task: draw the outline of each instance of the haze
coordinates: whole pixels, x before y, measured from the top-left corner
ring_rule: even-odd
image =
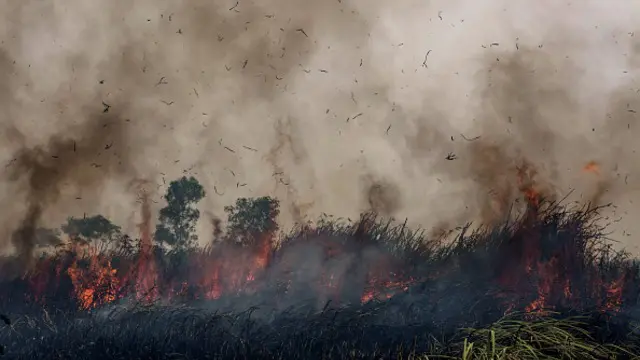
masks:
[[[202,203],[201,240],[210,239],[212,217],[223,217],[222,208],[240,197],[271,195],[281,199],[283,225],[314,219],[322,213],[353,218],[368,208],[437,232],[471,221],[490,222],[500,218],[518,195],[517,168],[524,160],[537,170],[536,181],[550,197],[601,204],[612,202],[612,236],[632,251],[639,239],[640,163],[635,142],[640,133],[640,30],[640,5],[628,0],[584,0],[576,2],[519,0],[365,1],[220,0],[210,1],[124,0],[2,1],[0,32],[0,74],[2,197],[0,224],[5,240],[26,222],[40,226],[58,226],[68,216],[101,213],[131,232],[140,220],[139,191],[150,191],[154,212],[162,206],[162,197],[169,181],[188,173],[200,179],[208,194]],[[598,172],[582,170],[591,160],[598,164]]]

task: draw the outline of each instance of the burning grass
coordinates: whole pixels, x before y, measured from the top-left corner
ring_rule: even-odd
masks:
[[[11,313],[14,323],[0,330],[0,341],[7,346],[7,357],[19,359],[285,359],[341,358],[362,359],[400,358],[405,359],[629,359],[637,352],[638,289],[640,284],[638,264],[625,254],[610,249],[596,208],[571,209],[535,200],[521,217],[499,226],[472,231],[464,227],[454,241],[446,243],[425,238],[423,233],[377,219],[373,214],[365,214],[355,223],[323,219],[315,226],[298,227],[276,245],[273,230],[255,235],[249,243],[223,242],[214,247],[182,251],[92,252],[86,246],[66,248],[40,259],[34,271],[2,284],[2,307]]]

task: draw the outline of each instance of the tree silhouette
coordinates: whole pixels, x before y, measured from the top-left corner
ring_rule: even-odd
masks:
[[[61,226],[62,231],[68,235],[73,242],[84,244],[93,243],[99,250],[103,251],[114,245],[118,239],[122,238],[121,228],[113,223],[108,219],[101,215],[95,215],[95,216],[79,218],[69,217],[66,223]]]
[[[159,218],[159,222],[156,227],[155,238],[156,243],[161,246],[169,246],[176,250],[184,250],[193,247],[197,240],[197,235],[193,233],[200,214],[199,210],[194,207],[206,194],[201,184],[193,177],[183,177],[171,182],[164,197],[167,203],[165,207],[160,210]]]
[[[257,198],[241,198],[237,199],[235,205],[229,206],[225,206],[224,210],[228,215],[227,235],[232,240],[247,245],[254,242],[256,236],[262,233],[275,231],[278,229],[277,220],[279,213],[279,200],[266,196]]]

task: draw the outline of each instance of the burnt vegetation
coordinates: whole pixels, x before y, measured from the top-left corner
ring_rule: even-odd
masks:
[[[39,229],[41,253],[27,272],[17,277],[5,277],[0,285],[4,327],[0,328],[4,357],[11,359],[264,359],[436,359],[585,359],[632,358],[637,351],[638,291],[640,283],[638,263],[624,253],[611,250],[598,208],[584,207],[573,208],[542,200],[527,192],[528,208],[519,216],[488,228],[461,227],[452,241],[433,238],[370,212],[353,221],[324,216],[313,224],[303,224],[284,234],[278,227],[279,201],[269,197],[240,199],[225,208],[227,219],[225,232],[217,221],[212,242],[204,248],[196,245],[195,225],[201,215],[195,206],[207,193],[194,177],[184,177],[170,183],[154,234],[149,231],[149,211],[144,212],[140,238],[133,239],[102,215],[71,218],[58,229]],[[17,258],[5,257],[0,264],[11,269]]]

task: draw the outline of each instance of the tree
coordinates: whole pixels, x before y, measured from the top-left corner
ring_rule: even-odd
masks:
[[[101,251],[107,250],[108,247],[113,245],[118,239],[122,237],[120,226],[115,225],[108,219],[101,215],[95,215],[95,216],[79,218],[69,217],[66,223],[61,226],[62,231],[69,236],[72,242],[87,243],[93,243]]]
[[[224,210],[228,215],[227,235],[231,237],[236,241],[246,245],[255,241],[255,236],[262,233],[277,231],[278,227],[277,220],[279,213],[279,200],[266,196],[257,198],[241,198],[237,199],[235,205],[229,206],[225,206]]]
[[[183,176],[182,178],[171,182],[164,197],[168,205],[160,210],[159,221],[156,227],[155,240],[160,246],[169,245],[175,250],[183,250],[194,246],[197,240],[197,236],[194,232],[196,224],[200,216],[200,211],[194,207],[206,194],[201,184],[193,177],[188,178]]]

